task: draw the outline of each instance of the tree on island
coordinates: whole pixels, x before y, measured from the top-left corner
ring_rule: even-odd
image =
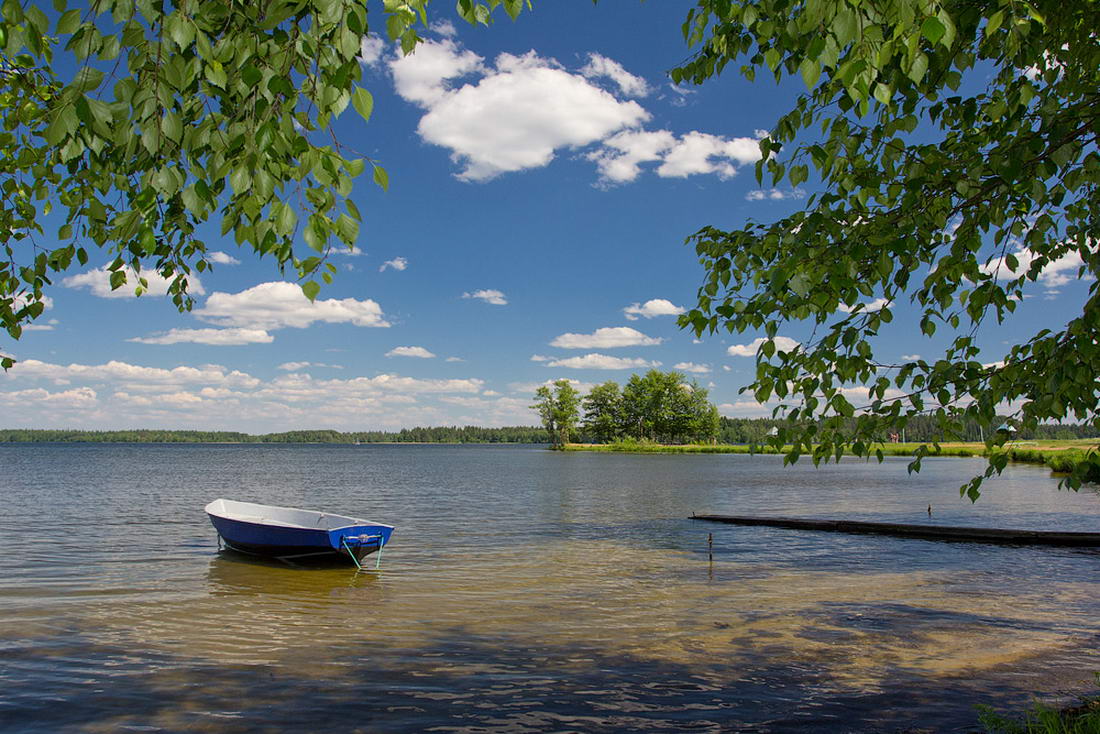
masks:
[[[740,229],[703,228],[690,238],[707,272],[696,307],[680,323],[698,333],[763,331],[755,380],[748,388],[759,402],[782,401],[774,414],[786,419],[771,443],[788,447],[790,461],[808,453],[816,463],[851,453],[871,456],[888,431],[930,415],[949,439],[976,421],[991,446],[1004,443],[997,412],[1011,406],[1010,425],[1027,432],[1069,416],[1100,427],[1096,374],[1100,374],[1100,304],[1095,280],[1080,314],[1064,326],[1026,335],[997,362],[982,364],[975,336],[982,323],[1006,321],[1047,267],[1067,270],[1079,279],[1094,279],[1100,270],[1100,156],[1096,150],[1100,125],[1100,3],[1041,0],[872,0],[867,2],[698,0],[683,29],[698,53],[671,73],[673,81],[703,83],[737,60],[743,75],[800,76],[808,89],[762,141],[757,177],[773,186],[820,183],[803,210],[771,224],[751,223]],[[941,359],[880,359],[874,355],[875,338],[893,320],[895,305],[907,299],[916,306],[923,336],[949,334],[950,342]],[[800,321],[814,325],[813,337],[800,345],[780,332]],[[1100,462],[1092,453],[1065,481],[1074,489]],[[984,476],[1001,471],[1007,459],[994,453]],[[983,476],[962,487],[975,500]],[[853,404],[850,396],[865,391],[867,397]]]
[[[582,401],[584,416],[583,427],[588,435],[597,442],[608,443],[621,436],[623,427],[622,398],[619,385],[613,379],[592,388]]]
[[[621,391],[617,383],[609,381],[592,388],[582,403],[585,412],[584,427],[591,438],[598,442],[608,442],[625,438],[666,443],[705,442],[715,440],[719,430],[719,415],[716,407],[708,399],[708,391],[693,381],[688,382],[682,372],[650,370],[643,376],[633,374]]]
[[[211,267],[206,244],[194,236],[199,225],[220,216],[221,232],[296,274],[311,300],[336,270],[327,259],[333,248],[354,246],[362,216],[350,197],[353,180],[370,167],[375,183],[385,188],[389,180],[384,168],[335,139],[332,122],[350,106],[368,120],[373,106],[371,93],[359,86],[361,42],[370,29],[380,28],[408,54],[419,43],[418,24],[427,22],[428,0],[381,3],[384,23],[369,24],[364,0],[276,0],[227,4],[216,0],[98,0],[71,9],[65,0],[52,0],[52,17],[35,3],[3,0],[0,4],[0,190],[0,325],[14,338],[44,311],[47,287],[75,262],[85,265],[97,248],[108,254],[111,289],[127,286],[139,294],[149,286],[144,274],[151,271],[170,281],[168,292],[180,311],[192,307],[187,276]],[[523,0],[458,0],[457,10],[468,22],[487,24],[498,5],[514,18],[525,5]],[[57,205],[65,221],[58,230],[45,233],[42,222]],[[9,368],[14,360],[0,354],[0,367]]]
[[[538,412],[543,426],[550,435],[552,446],[561,447],[568,443],[577,425],[579,418],[580,394],[567,379],[559,379],[553,383],[553,390],[548,386],[540,386],[535,393],[536,402],[530,407]]]

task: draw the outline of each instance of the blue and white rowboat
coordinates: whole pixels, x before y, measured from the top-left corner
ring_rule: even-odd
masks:
[[[395,527],[370,521],[329,513],[221,499],[217,499],[207,505],[205,510],[226,547],[236,551],[288,561],[338,559],[351,560],[357,567],[367,555],[381,550],[388,542]]]

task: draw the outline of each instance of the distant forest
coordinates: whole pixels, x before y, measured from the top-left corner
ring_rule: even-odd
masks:
[[[342,444],[369,443],[548,443],[545,429],[534,427],[516,427],[488,428],[473,426],[451,426],[405,429],[395,432],[372,431],[352,432],[341,432],[333,430],[304,430],[254,435],[240,432],[144,429],[109,431],[16,429],[0,429],[0,442],[78,442],[111,443],[324,443]]]
[[[336,444],[373,443],[499,444],[506,443],[549,444],[549,435],[543,427],[528,426],[489,428],[473,426],[420,427],[391,432],[378,431],[342,432],[331,430],[305,430],[255,435],[237,432],[177,430],[136,430],[102,431],[18,429],[0,429],[0,442],[185,443],[332,443]],[[717,440],[721,444],[764,443],[769,431],[780,422],[765,418],[731,418],[721,417]],[[968,427],[963,437],[945,437],[934,420],[915,417],[898,437],[910,442],[924,442],[958,440],[981,441],[981,432],[976,424]],[[1041,425],[1036,432],[1022,432],[1015,437],[1020,440],[1093,438],[1100,435],[1096,429],[1088,425],[1066,424]],[[573,439],[579,442],[596,443],[582,429]]]

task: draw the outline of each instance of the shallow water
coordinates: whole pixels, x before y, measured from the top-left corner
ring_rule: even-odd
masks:
[[[1008,547],[716,525],[689,520],[692,512],[790,515],[1045,529],[1100,530],[1100,494],[1059,491],[1045,469],[1018,465],[988,484],[977,506],[959,498],[957,487],[984,465],[977,459],[926,460],[920,475],[908,476],[905,460],[783,468],[778,457],[564,454],[536,447],[438,446],[2,445],[0,489],[7,510],[0,518],[0,729],[16,731],[345,731],[382,732],[827,731],[970,730],[977,722],[973,704],[1025,705],[1034,693],[1063,694],[1086,689],[1100,662],[1100,553],[1086,550]],[[397,525],[379,571],[299,570],[221,554],[202,506],[217,497],[330,510]]]

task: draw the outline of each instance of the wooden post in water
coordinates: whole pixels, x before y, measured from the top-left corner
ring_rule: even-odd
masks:
[[[708,558],[710,563],[713,563],[713,533],[708,533]]]

